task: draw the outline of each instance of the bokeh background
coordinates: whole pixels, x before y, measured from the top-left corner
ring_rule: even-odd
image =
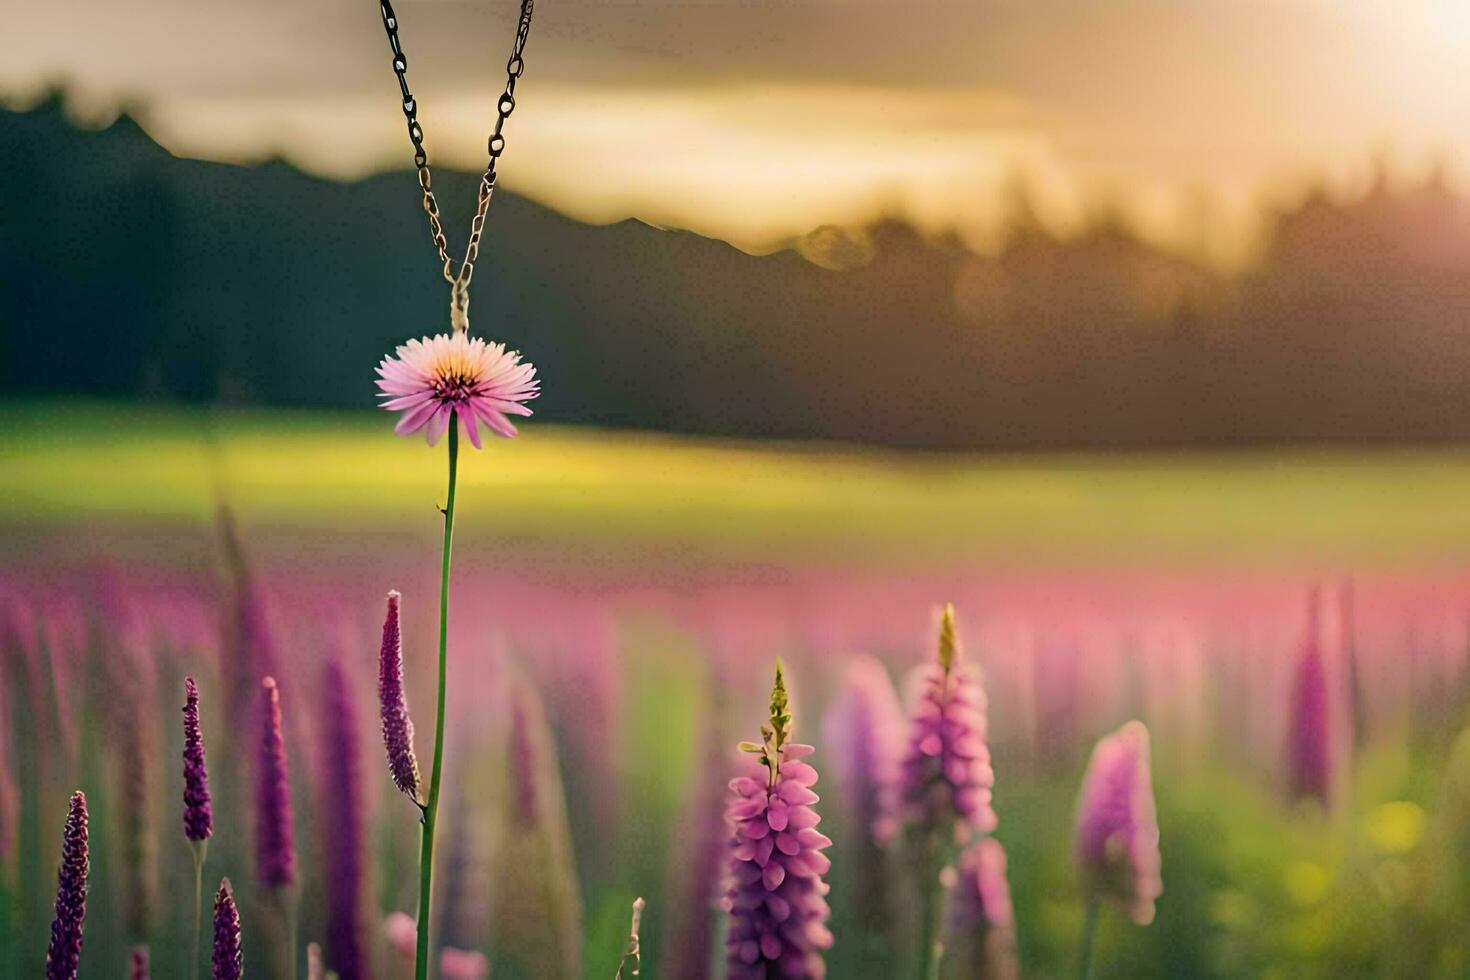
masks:
[[[521,437],[463,458],[452,631],[449,786],[439,879],[442,941],[488,955],[497,976],[611,976],[635,895],[645,896],[645,975],[717,976],[719,809],[738,739],[756,737],[774,658],[787,660],[798,728],[823,773],[840,771],[840,695],[859,656],[877,657],[895,683],[934,654],[934,609],[953,601],[968,654],[986,673],[1000,840],[1008,852],[1020,962],[1028,977],[1072,974],[1083,912],[1069,851],[1074,795],[1093,741],[1135,716],[1151,728],[1166,888],[1151,926],[1103,918],[1100,976],[1467,976],[1470,964],[1470,742],[1462,741],[1470,649],[1470,157],[1470,12],[1450,0],[1304,0],[682,3],[545,2],[538,8],[473,293],[471,329],[524,351],[545,390]],[[150,944],[157,976],[184,976],[192,869],[176,813],[182,675],[199,676],[221,807],[208,872],[237,882],[252,974],[279,974],[264,896],[252,884],[249,697],[263,672],[281,679],[302,857],[300,937],[340,957],[333,870],[354,853],[363,868],[350,919],[375,977],[399,975],[388,917],[414,902],[415,814],[382,773],[372,692],[384,592],[403,592],[410,698],[428,756],[443,460],[373,408],[373,367],[397,342],[446,328],[447,297],[423,217],[376,5],[71,0],[6,9],[0,107],[0,975],[33,976],[42,960],[66,795],[82,786],[94,809],[94,888],[82,976],[120,973],[130,947]],[[515,12],[510,0],[403,0],[403,38],[453,253],[462,247]],[[867,853],[839,780],[824,777],[824,826],[833,838],[834,977],[905,975],[904,869],[861,881]],[[1321,667],[1329,780],[1307,783],[1294,765],[1310,663]],[[526,823],[506,787],[519,758],[549,801]],[[348,678],[348,713],[330,707],[330,664]]]

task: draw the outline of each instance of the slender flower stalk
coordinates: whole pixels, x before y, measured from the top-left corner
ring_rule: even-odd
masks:
[[[459,329],[452,334],[407,341],[377,367],[379,395],[384,409],[403,413],[395,429],[400,435],[422,431],[431,446],[448,433],[448,484],[444,518],[441,575],[437,693],[434,752],[427,798],[423,801],[416,962],[416,980],[427,980],[429,970],[433,850],[443,764],[447,670],[448,608],[458,457],[458,440],[461,430],[476,449],[482,447],[479,424],[504,437],[514,437],[518,432],[506,416],[532,414],[524,403],[540,394],[535,368],[502,344],[471,337]]]
[[[293,891],[296,875],[292,801],[290,796],[289,769],[282,728],[282,716],[278,685],[272,676],[261,681],[262,703],[260,717],[263,724],[261,751],[257,774],[257,802],[256,867],[258,880],[268,893],[285,933],[284,947],[279,950],[286,977],[295,978],[297,968],[295,895]]]
[[[130,956],[129,976],[130,980],[150,980],[150,965],[149,952],[147,946],[139,946],[132,950]]]
[[[264,728],[257,774],[257,873],[260,883],[267,889],[285,888],[295,882],[295,858],[292,809],[289,786],[289,771],[282,729],[282,715],[278,686],[273,677],[265,677],[261,683]]]
[[[415,966],[416,980],[428,980],[431,944],[430,937],[434,839],[439,803],[443,761],[447,684],[447,658],[449,587],[452,555],[455,497],[457,482],[458,432],[451,412],[448,445],[448,478],[446,504],[443,510],[444,521],[441,570],[437,692],[434,749],[428,796],[423,806],[421,839],[419,893]]]
[[[243,957],[241,941],[241,925],[232,887],[228,878],[224,878],[215,897],[213,922],[214,936],[212,959],[214,980],[240,980],[243,974]]]
[[[64,831],[62,857],[58,875],[58,886],[46,970],[47,980],[73,980],[77,976],[82,945],[89,869],[87,804],[84,794],[78,789],[71,797]]]
[[[184,724],[183,772],[185,785],[183,801],[183,824],[186,839],[190,842],[194,865],[194,928],[190,975],[197,978],[201,934],[202,878],[208,842],[212,834],[212,803],[209,788],[204,745],[200,720],[198,689],[194,678],[185,676],[186,703],[183,708]]]
[[[326,939],[329,962],[341,980],[359,980],[369,972],[362,940],[364,822],[361,799],[357,718],[347,676],[340,661],[333,659],[327,664],[325,677],[327,742],[322,845],[325,868]]]
[[[379,694],[382,732],[390,771],[396,787],[420,805],[420,772],[413,745],[414,730],[404,691],[402,642],[400,620],[400,593],[391,590],[387,595],[387,612],[383,627],[379,666]]]
[[[792,723],[782,669],[778,661],[770,708],[770,722],[763,725],[761,743],[741,742],[741,750],[758,756],[765,776],[745,775],[731,780],[727,819],[731,827],[730,886],[725,899],[731,922],[726,936],[728,980],[780,977],[792,980],[816,980],[826,974],[822,951],[831,946],[833,938],[826,924],[830,911],[826,898],[829,889],[823,879],[831,863],[821,852],[832,842],[815,828],[821,819],[812,806],[820,799],[811,788],[819,779],[815,768],[800,759],[814,751],[812,746],[790,742]]]
[[[1116,732],[1101,739],[1093,752],[1080,794],[1073,854],[1083,878],[1087,904],[1082,954],[1082,975],[1086,978],[1091,966],[1091,956],[1100,903],[1110,903],[1122,909],[1138,925],[1148,925],[1155,915],[1155,901],[1163,890],[1160,872],[1159,837],[1151,779],[1149,732],[1141,722],[1130,721]]]
[[[919,947],[919,977],[927,979],[937,974],[942,953],[945,892],[940,879],[942,870],[951,864],[955,850],[976,835],[994,831],[997,820],[990,803],[994,778],[986,737],[986,698],[975,667],[964,661],[957,636],[952,605],[944,608],[940,623],[937,661],[921,669],[912,712],[909,746],[900,766],[900,799],[915,844],[914,853],[922,883],[921,932]]]
[[[640,896],[633,902],[629,941],[619,965],[615,980],[623,980],[626,971],[626,977],[641,977],[640,922],[645,903]]]

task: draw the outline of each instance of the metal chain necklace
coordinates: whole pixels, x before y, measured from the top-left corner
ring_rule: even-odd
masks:
[[[414,153],[414,160],[432,237],[442,265],[442,275],[451,286],[450,317],[454,333],[466,332],[468,328],[469,288],[478,254],[486,216],[497,181],[497,161],[506,146],[502,128],[515,107],[515,88],[524,68],[523,53],[530,29],[534,0],[521,0],[519,21],[511,53],[506,65],[507,83],[497,105],[497,120],[487,142],[489,160],[480,181],[476,208],[465,253],[456,273],[449,255],[439,207],[432,189],[432,179],[423,142],[424,132],[417,118],[417,104],[406,79],[407,62],[398,34],[398,21],[390,0],[380,0],[381,16],[393,56],[392,65],[402,93],[402,107]]]

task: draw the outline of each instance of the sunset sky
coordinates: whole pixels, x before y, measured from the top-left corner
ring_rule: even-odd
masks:
[[[1034,191],[1044,219],[1065,230],[1111,201],[1144,232],[1232,262],[1247,254],[1258,209],[1322,174],[1345,192],[1367,181],[1373,159],[1385,155],[1402,178],[1421,173],[1438,157],[1470,160],[1470,2],[1452,0],[541,0],[527,51],[528,65],[503,167],[505,184],[582,219],[606,221],[628,216],[693,229],[755,250],[823,223],[852,223],[879,212],[898,212],[934,229],[955,225],[980,247],[993,242],[1018,172]],[[280,154],[320,174],[351,176],[408,164],[409,150],[374,0],[230,3],[219,0],[61,0],[9,8],[0,90],[20,104],[51,83],[75,88],[79,113],[103,119],[120,98],[139,104],[149,131],[178,154],[243,161]],[[515,0],[400,0],[402,32],[432,160],[479,169],[513,27]]]

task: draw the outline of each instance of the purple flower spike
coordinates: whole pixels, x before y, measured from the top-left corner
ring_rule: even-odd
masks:
[[[951,827],[956,841],[965,842],[974,834],[994,831],[997,821],[991,803],[994,778],[987,742],[986,699],[977,668],[963,661],[956,637],[952,607],[946,606],[941,619],[938,662],[921,668],[911,718],[909,744],[901,765],[901,796],[905,814],[917,828],[931,832]]]
[[[845,801],[846,809],[856,815],[866,840],[876,845],[893,837],[896,829],[895,807],[899,766],[904,747],[904,715],[885,667],[870,656],[855,659],[845,671],[842,683],[824,720],[823,733],[831,756],[836,785]]]
[[[800,759],[814,751],[811,746],[789,742],[791,722],[781,668],[778,663],[769,724],[762,727],[762,743],[741,743],[742,750],[758,755],[763,770],[731,780],[732,797],[725,814],[733,832],[730,844],[730,887],[725,896],[731,919],[726,939],[728,980],[753,980],[770,977],[811,980],[826,976],[822,950],[831,946],[833,938],[825,923],[831,913],[825,897],[829,889],[823,878],[831,863],[821,852],[832,842],[815,828],[821,819],[812,807],[820,798],[811,789],[819,777],[814,767]]]
[[[195,680],[191,677],[185,677],[186,703],[183,709],[184,721],[184,779],[185,783],[183,820],[186,838],[195,842],[207,840],[212,834],[212,805],[209,789],[199,711],[199,696]]]
[[[1289,786],[1292,796],[1316,798],[1325,804],[1331,801],[1333,769],[1333,752],[1327,672],[1320,642],[1320,595],[1313,590],[1307,631],[1299,652],[1293,680],[1288,727],[1287,759]]]
[[[1132,721],[1099,742],[1093,752],[1080,795],[1074,852],[1090,899],[1105,899],[1123,908],[1135,922],[1143,926],[1153,920],[1155,899],[1163,892],[1160,872],[1159,835],[1151,781],[1149,735],[1143,723]]]
[[[379,689],[382,729],[391,775],[398,789],[418,802],[421,777],[413,746],[414,729],[406,702],[403,677],[403,662],[399,607],[400,593],[391,590],[387,596],[387,615],[383,626],[379,670]]]
[[[1000,842],[988,837],[968,847],[961,855],[954,870],[949,923],[952,939],[946,951],[960,966],[963,975],[988,980],[1012,980],[1020,975],[1014,935],[1012,906],[1006,874],[1006,857]]]
[[[544,764],[541,748],[533,732],[540,724],[538,705],[531,694],[523,688],[518,688],[512,696],[509,762],[514,811],[519,822],[525,826],[535,826],[539,821],[542,809],[541,794],[541,771]]]
[[[272,677],[266,677],[262,682],[264,731],[259,762],[257,793],[257,874],[263,886],[273,888],[291,885],[295,879],[295,861],[288,765],[282,731],[282,717],[277,683]]]
[[[136,948],[131,952],[129,974],[130,980],[150,980],[150,967],[149,952],[147,946],[141,946]]]
[[[64,833],[62,858],[58,874],[58,886],[46,970],[47,980],[73,980],[77,975],[82,944],[89,869],[88,844],[88,816],[85,796],[80,790],[71,795]]]
[[[334,658],[327,664],[325,682],[327,707],[326,726],[327,745],[323,853],[325,868],[326,929],[328,961],[341,980],[359,980],[368,973],[362,932],[364,827],[359,774],[359,753],[357,717],[347,676],[340,662]]]
[[[213,922],[214,936],[212,959],[214,980],[240,980],[243,974],[243,956],[241,942],[241,924],[230,881],[226,876],[222,881],[215,899]]]

